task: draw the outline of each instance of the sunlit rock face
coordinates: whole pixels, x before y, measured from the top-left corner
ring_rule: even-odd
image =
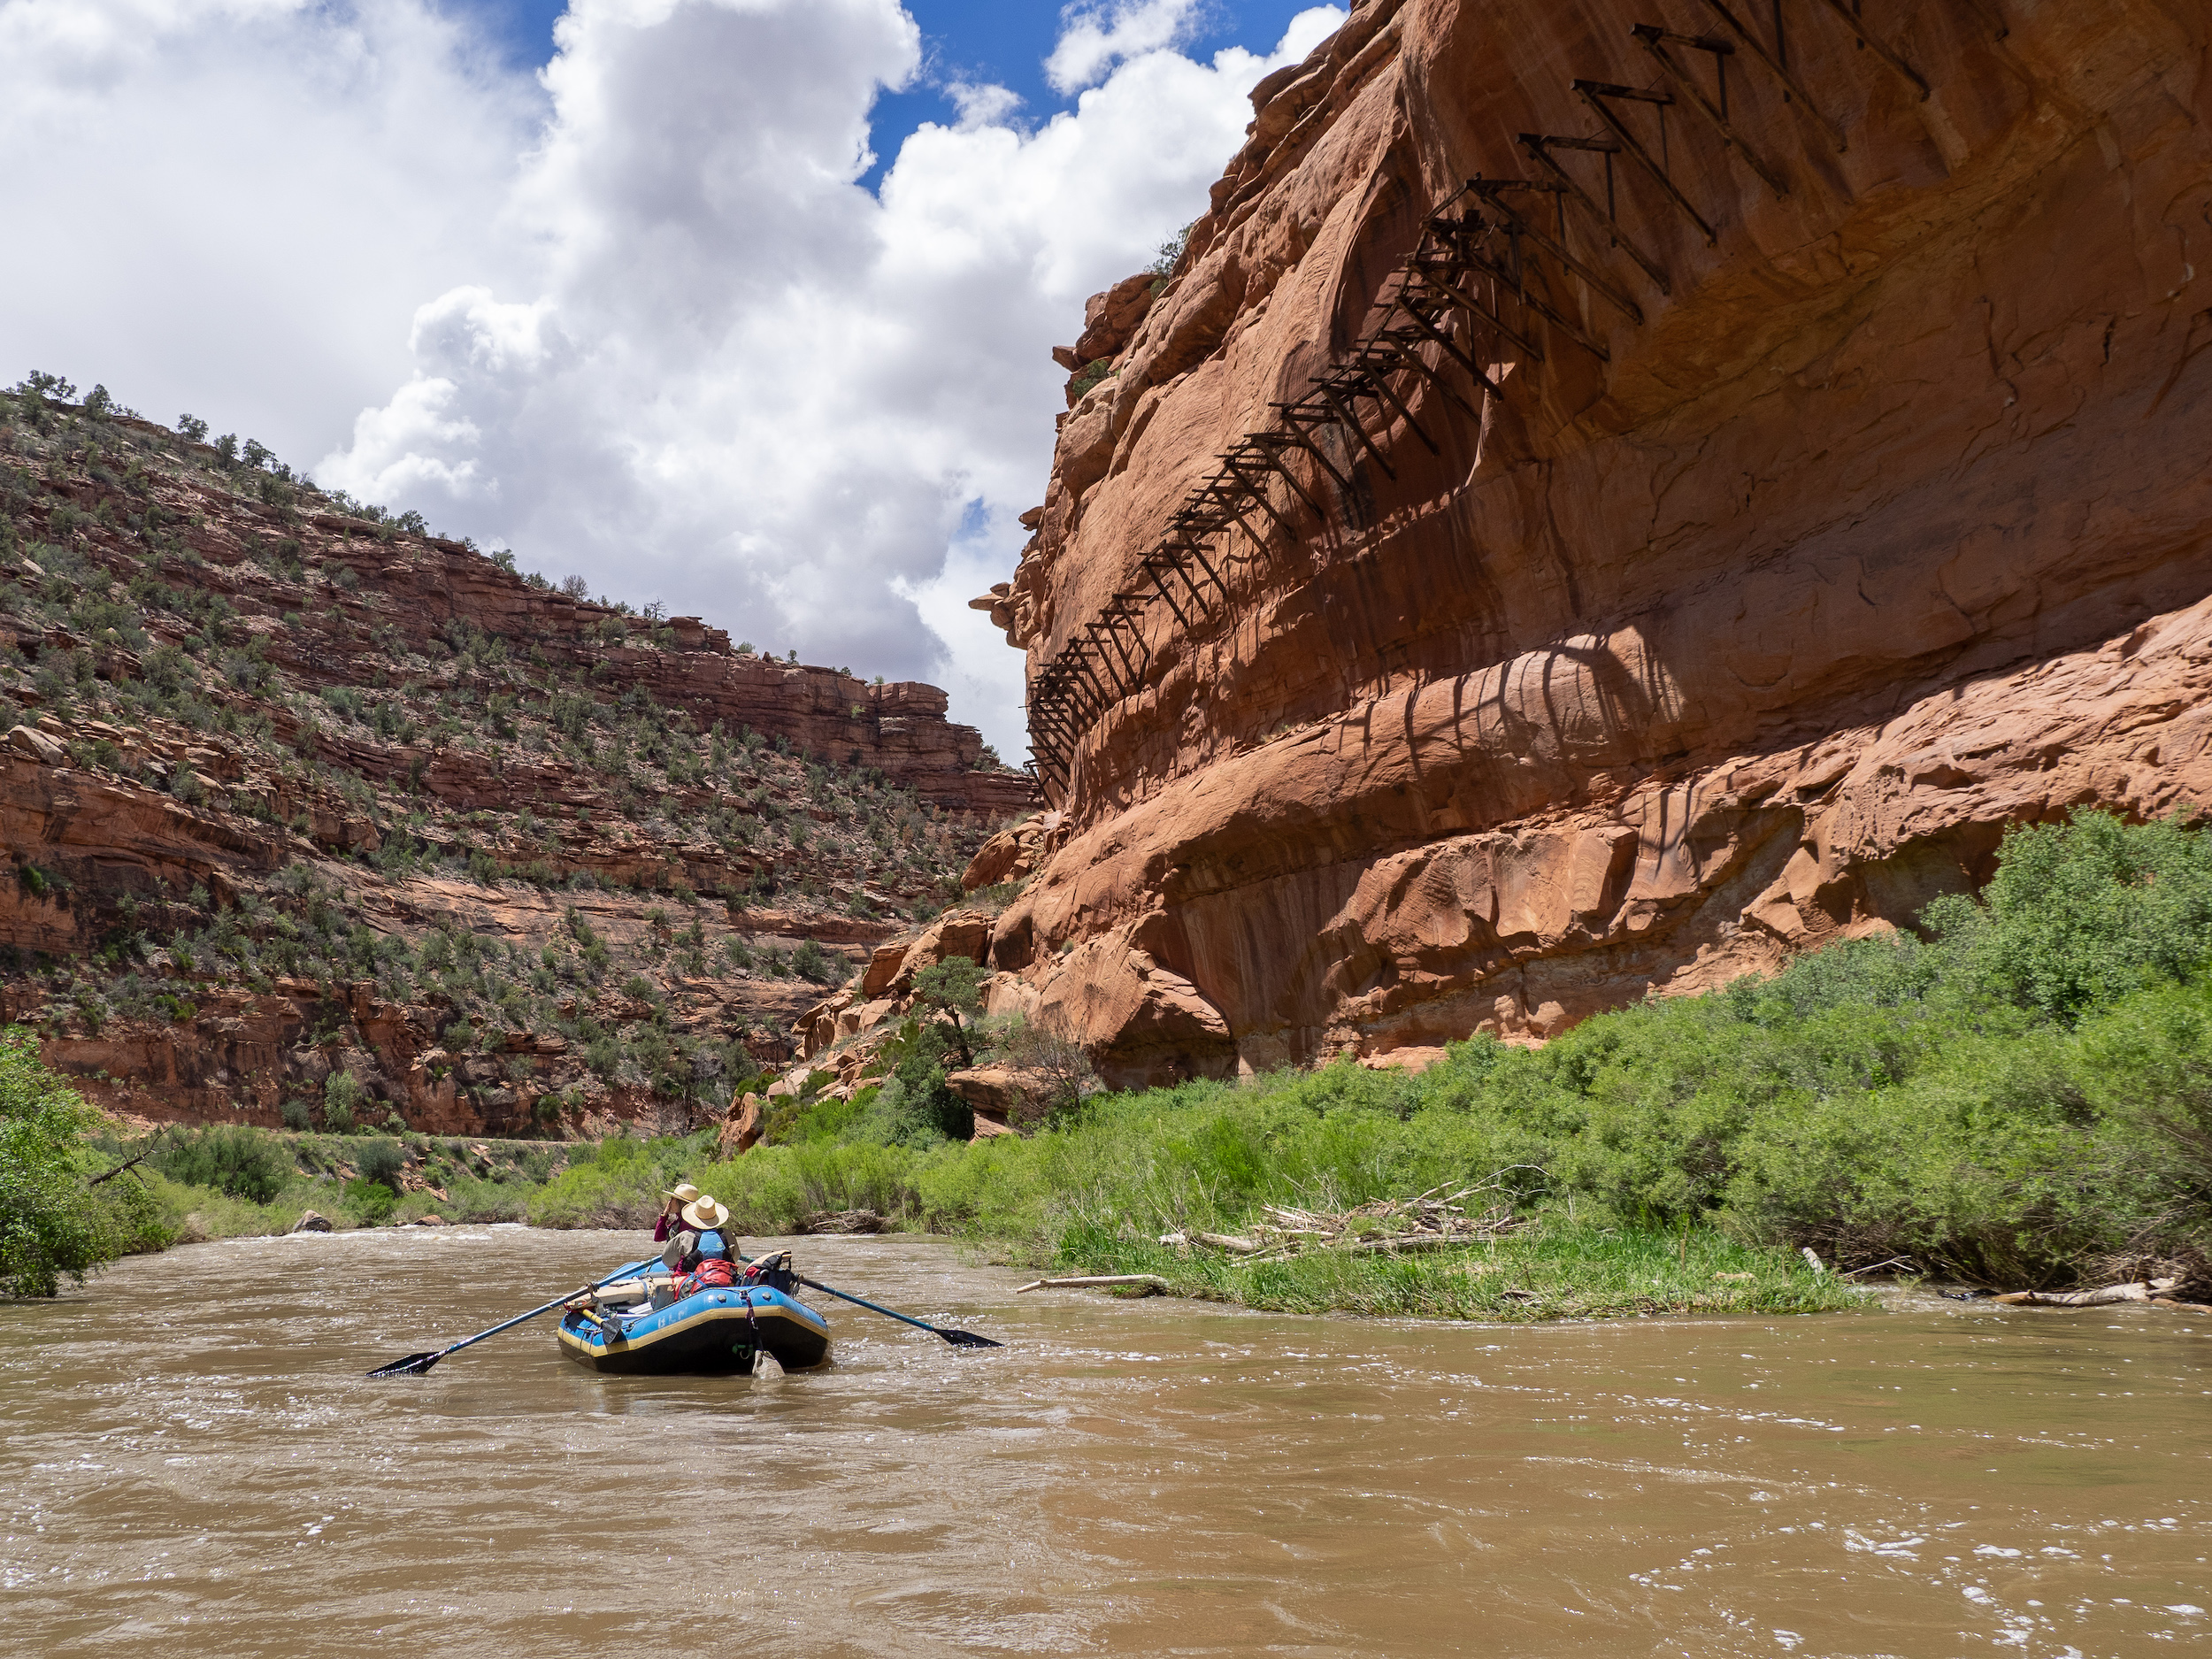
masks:
[[[2212,798],[2206,690],[2212,677],[2212,104],[2205,9],[2179,4],[1869,1],[1864,46],[1826,5],[1785,0],[1780,54],[1769,7],[1733,8],[1746,35],[1690,0],[1371,0],[1304,65],[1261,84],[1255,125],[1171,277],[1141,311],[1094,303],[1087,341],[1118,353],[1068,411],[1033,541],[993,611],[1028,655],[1033,690],[1076,682],[1036,728],[1067,828],[992,942],[1004,1002],[1054,1011],[1125,1082],[1432,1044],[1483,1029],[1529,1040],[1645,994],[1707,988],[1836,937],[1908,924],[1931,897],[1983,879],[2005,826],[2097,803],[2137,815]],[[1214,578],[1143,566],[1217,457],[1377,336],[1436,211],[1487,215],[1492,266],[1444,271],[1476,304],[1431,307],[1439,332],[1357,413],[1364,436],[1322,424],[1202,549]],[[1509,291],[1514,252],[1548,318]],[[1453,198],[1471,177],[1525,183]]]

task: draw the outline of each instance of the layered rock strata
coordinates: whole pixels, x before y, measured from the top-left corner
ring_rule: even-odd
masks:
[[[695,618],[643,617],[519,576],[499,562],[114,411],[22,388],[0,396],[0,688],[16,711],[0,728],[0,1020],[35,1025],[49,1059],[116,1113],[142,1121],[315,1122],[351,1088],[357,1123],[449,1133],[592,1133],[633,1119],[678,1126],[725,1106],[739,1081],[790,1056],[789,1024],[885,940],[958,893],[957,872],[1032,786],[989,760],[975,731],[947,722],[941,691],[757,657]]]
[[[2201,5],[2128,0],[1866,0],[1855,23],[1815,0],[1746,12],[1689,0],[1574,0],[1555,6],[1366,0],[1336,38],[1255,91],[1256,121],[1172,275],[1063,419],[1050,487],[1015,578],[987,601],[1040,679],[1080,657],[1074,689],[1036,734],[1067,820],[1043,869],[994,928],[995,1002],[1063,1023],[1120,1082],[1431,1044],[1481,1029],[1531,1039],[1649,992],[1706,987],[1843,933],[1908,924],[1929,897],[1985,879],[2003,827],[2097,804],[2142,815],[2212,797],[2207,678],[2212,672],[2212,18]],[[1239,521],[1204,544],[1187,594],[1148,558],[1222,456],[1393,326],[1440,235],[1489,261],[1444,269],[1459,292],[1349,423],[1305,426]]]

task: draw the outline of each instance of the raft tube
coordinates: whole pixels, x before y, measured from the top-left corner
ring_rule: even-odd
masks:
[[[594,1317],[575,1310],[565,1314],[557,1336],[563,1353],[595,1371],[618,1374],[752,1374],[757,1355],[766,1353],[787,1371],[814,1367],[827,1358],[830,1329],[820,1313],[781,1292],[764,1286],[704,1288],[661,1310],[641,1310],[634,1317],[602,1307]]]

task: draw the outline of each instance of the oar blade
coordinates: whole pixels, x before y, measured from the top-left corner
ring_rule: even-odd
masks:
[[[974,1333],[958,1330],[932,1326],[937,1335],[953,1347],[967,1348],[995,1348],[1004,1347],[1002,1343]]]
[[[438,1350],[413,1354],[367,1372],[366,1376],[373,1379],[408,1375],[419,1375],[428,1371],[449,1350]]]

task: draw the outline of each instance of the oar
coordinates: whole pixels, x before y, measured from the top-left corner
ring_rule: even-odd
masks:
[[[1001,1342],[965,1331],[940,1327],[807,1278],[794,1274],[796,1282],[932,1333],[956,1348],[989,1348],[1004,1347]],[[739,1259],[749,1264],[753,1259],[741,1256]]]
[[[559,1307],[580,1293],[565,1292],[548,1302],[440,1350],[415,1353],[365,1373],[371,1378],[425,1374],[442,1358]],[[595,1289],[609,1285],[658,1259],[655,1257],[626,1266],[587,1288]]]

